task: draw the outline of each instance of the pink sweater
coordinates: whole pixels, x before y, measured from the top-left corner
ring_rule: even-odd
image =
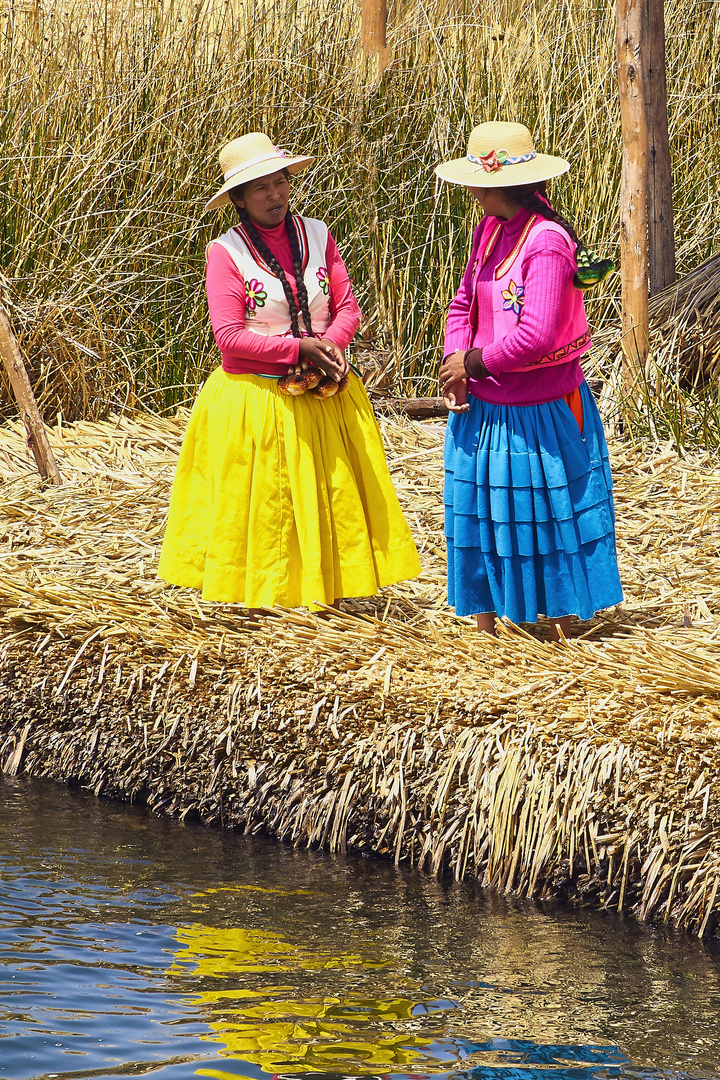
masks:
[[[246,329],[245,314],[246,291],[243,276],[227,250],[221,244],[212,244],[208,255],[206,285],[209,311],[216,342],[221,353],[223,370],[233,374],[285,374],[289,366],[298,363],[299,339],[289,336],[264,336]],[[325,335],[343,350],[348,346],[360,323],[361,313],[353,294],[348,275],[332,236],[328,233],[326,260],[330,289],[331,322]],[[275,227],[258,229],[263,239],[285,271],[289,283],[297,299],[292,253],[285,227],[283,223]]]
[[[530,215],[525,208],[507,222],[497,219],[503,228],[490,257],[478,276],[476,284],[477,316],[471,324],[472,276],[485,220],[475,230],[469,263],[457,294],[449,308],[444,345],[444,356],[458,349],[482,348],[482,360],[489,373],[488,377],[472,383],[472,394],[483,400],[497,404],[524,405],[538,404],[564,397],[580,385],[584,377],[578,359],[551,367],[521,372],[511,370],[546,355],[553,345],[558,323],[559,302],[565,288],[575,272],[576,264],[562,238],[556,234],[544,232],[530,242],[525,258],[524,280],[526,301],[521,318],[514,330],[499,340],[493,342],[493,325],[491,283],[495,267],[512,251]]]

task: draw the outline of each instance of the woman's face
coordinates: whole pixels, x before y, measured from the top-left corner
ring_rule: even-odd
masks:
[[[240,196],[231,191],[231,199],[236,205],[245,209],[253,222],[262,227],[268,228],[280,224],[284,219],[288,208],[290,188],[288,180],[284,172],[281,170],[270,175],[253,180],[245,184]]]
[[[512,195],[500,188],[488,188],[472,187],[468,190],[479,203],[486,215],[501,218],[508,219],[514,216],[520,208],[520,203],[515,200]]]

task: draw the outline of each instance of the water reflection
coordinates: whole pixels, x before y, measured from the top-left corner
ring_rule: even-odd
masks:
[[[256,978],[242,990],[237,985],[249,981],[237,978],[248,973],[320,973],[324,984],[327,973],[339,969],[350,974],[390,967],[389,959],[357,952],[335,954],[309,950],[278,935],[237,928],[227,929],[195,925],[178,929],[178,942],[187,948],[178,954],[178,964],[193,964],[192,975],[199,985],[217,987],[200,991],[196,1000],[206,1013],[211,1033],[205,1038],[222,1044],[224,1055],[237,1057],[272,1074],[300,1064],[304,1072],[342,1071],[350,1067],[361,1071],[370,1066],[411,1065],[429,1057],[439,1060],[447,1054],[429,1038],[411,1032],[412,1019],[455,1008],[457,1003],[447,1000],[419,1000],[397,997],[387,1000],[354,996],[346,991],[341,997],[320,992],[299,1000],[288,986],[263,985],[259,990]],[[223,1078],[228,1074],[206,1070],[201,1074]],[[231,988],[223,988],[223,982],[232,981]]]
[[[352,1070],[352,1076],[375,1067],[411,1066],[415,1069],[454,1064],[461,1066],[481,1054],[485,1063],[474,1065],[472,1075],[482,1080],[488,1069],[495,1079],[499,1068],[508,1080],[544,1080],[548,1069],[508,1067],[517,1063],[554,1066],[551,1076],[565,1080],[591,1080],[597,1065],[616,1066],[629,1060],[617,1047],[539,1045],[525,1040],[492,1039],[479,1043],[461,1037],[443,1038],[441,1033],[425,1034],[416,1029],[429,1026],[428,1018],[460,1008],[458,1000],[430,997],[419,989],[415,996],[387,999],[326,995],[327,973],[337,969],[356,974],[395,967],[392,960],[374,951],[332,953],[311,951],[298,942],[291,943],[280,935],[248,929],[195,926],[179,928],[176,939],[183,948],[169,974],[185,977],[191,971],[194,981],[203,988],[195,999],[208,1020],[210,1032],[202,1038],[220,1043],[222,1055],[261,1067],[264,1072],[284,1076],[310,1072],[337,1075]],[[291,988],[246,978],[247,974],[292,973],[324,973],[318,993],[298,1000]],[[238,1073],[212,1069],[198,1074],[224,1080]],[[590,1067],[567,1068],[569,1061]]]
[[[196,826],[155,819],[140,809],[100,801],[50,785],[0,782],[0,1077],[15,1080],[152,1075],[155,1080],[317,1075],[403,1078],[429,1075],[482,1080],[628,1080],[642,1075],[709,1078],[718,1074],[720,985],[717,948],[612,918],[490,899],[472,886],[443,886],[421,875],[358,859],[330,858]]]

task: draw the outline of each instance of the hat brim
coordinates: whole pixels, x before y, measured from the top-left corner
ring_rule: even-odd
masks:
[[[532,160],[504,166],[492,172],[486,171],[482,165],[471,162],[466,156],[436,165],[435,172],[438,177],[446,182],[469,187],[487,188],[500,187],[514,187],[550,179],[562,175],[570,169],[570,163],[560,157],[538,154]]]
[[[205,206],[205,210],[221,207],[231,202],[229,191],[238,186],[285,169],[292,174],[302,171],[315,160],[314,156],[285,157],[279,156],[257,164],[235,174],[228,180],[224,184],[208,202]]]

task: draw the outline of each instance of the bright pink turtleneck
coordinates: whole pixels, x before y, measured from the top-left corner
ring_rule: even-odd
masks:
[[[285,374],[289,366],[297,363],[299,355],[299,339],[288,336],[264,336],[245,329],[246,291],[243,277],[228,251],[221,244],[212,244],[208,255],[206,283],[208,305],[214,336],[222,357],[222,368],[230,374]],[[343,350],[348,346],[360,323],[361,313],[354,296],[347,272],[332,236],[328,233],[326,260],[330,289],[329,295],[331,322],[325,335]],[[271,228],[258,228],[264,240],[284,270],[293,292],[297,297],[292,254],[284,223]]]
[[[502,230],[488,263],[479,273],[473,295],[473,271],[486,218],[476,228],[469,262],[458,292],[449,309],[444,346],[445,357],[457,349],[482,348],[482,360],[489,373],[488,377],[471,381],[471,392],[479,399],[498,404],[517,405],[539,404],[563,397],[575,391],[584,379],[579,360],[530,371],[511,371],[545,355],[552,347],[558,324],[559,305],[566,286],[576,271],[576,265],[566,243],[556,233],[544,232],[529,242],[524,261],[525,304],[522,316],[514,330],[498,341],[494,341],[491,280],[495,269],[512,251],[531,213],[523,208],[511,220],[493,219],[501,224]]]

